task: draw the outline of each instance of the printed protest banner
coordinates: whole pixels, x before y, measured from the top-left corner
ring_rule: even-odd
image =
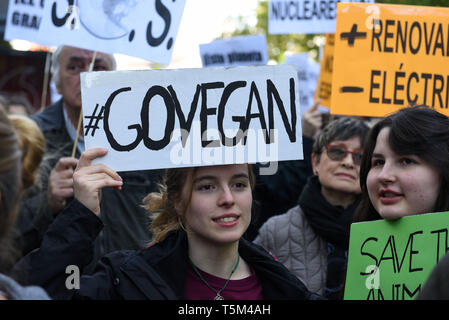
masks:
[[[314,95],[315,90],[317,82],[319,70],[319,64],[309,57],[309,53],[298,54],[290,55],[286,56],[285,64],[289,64],[294,65],[297,69],[298,74],[299,96],[301,108],[301,115],[309,108],[313,105]]]
[[[268,28],[269,34],[298,34],[331,33],[335,33],[336,27],[336,7],[338,2],[364,2],[373,3],[375,0],[270,0],[268,4]]]
[[[332,82],[333,67],[334,51],[335,38],[334,34],[326,34],[325,43],[323,51],[323,55],[320,64],[320,69],[318,81],[314,97],[316,102],[320,98],[320,105],[325,107],[330,108],[331,104]]]
[[[433,107],[439,112],[449,115],[449,70],[448,66],[449,56],[449,8],[374,4],[376,5],[339,3],[338,12],[333,71],[331,113],[351,115],[382,117],[411,104],[425,104]]]
[[[200,52],[202,63],[204,67],[214,66],[217,67],[245,65],[266,65],[268,62],[268,56],[266,39],[265,35],[252,35],[248,36],[241,36],[228,39],[221,39],[213,41],[207,44],[200,44]]]
[[[38,38],[39,44],[46,39],[51,39],[52,43],[56,45],[64,44],[104,52],[125,54],[164,64],[169,64],[184,7],[185,0],[168,1],[156,0],[141,1],[133,0],[107,0],[103,1],[87,0],[45,0],[43,17],[39,31]]]
[[[43,15],[44,4],[44,0],[28,1],[9,0],[7,16],[5,26],[5,40],[12,40],[16,39],[27,40],[32,42],[36,42]],[[50,39],[41,39],[44,41],[39,44],[46,45],[51,45]]]
[[[443,212],[403,217],[394,221],[381,220],[369,222],[355,223],[351,224],[347,274],[344,299],[349,300],[406,300],[415,299],[436,263],[445,255],[449,248],[448,244],[449,228],[449,212]]]
[[[193,166],[276,161],[302,159],[302,133],[299,106],[297,70],[291,65],[265,66],[168,70],[149,70],[81,73],[83,110],[83,123],[86,148],[103,147],[110,149],[101,162],[118,171]]]

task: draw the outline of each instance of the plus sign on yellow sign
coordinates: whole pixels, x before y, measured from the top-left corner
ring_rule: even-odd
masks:
[[[339,3],[337,7],[337,22],[332,83],[331,113],[350,115],[382,117],[399,109],[412,104],[425,104],[449,116],[449,8],[395,5],[351,3]]]

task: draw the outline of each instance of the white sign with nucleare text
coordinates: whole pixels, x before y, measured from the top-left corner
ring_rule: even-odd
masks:
[[[335,33],[336,27],[336,15],[337,11],[336,7],[338,2],[355,2],[374,3],[374,0],[269,0],[268,5],[268,28],[269,34],[307,34],[330,33]]]

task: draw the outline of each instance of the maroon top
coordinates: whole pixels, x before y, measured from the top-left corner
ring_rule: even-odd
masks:
[[[251,267],[251,276],[237,280],[230,280],[225,289],[219,294],[226,300],[263,300],[262,291],[262,287],[258,278]],[[213,300],[216,295],[199,277],[195,272],[189,263],[187,270],[187,274],[184,292],[184,299],[189,300]],[[220,278],[205,272],[197,268],[204,280],[206,280],[209,285],[217,291],[221,289],[225,284],[227,279]]]

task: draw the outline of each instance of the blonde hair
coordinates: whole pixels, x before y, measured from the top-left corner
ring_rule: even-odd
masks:
[[[21,150],[19,146],[17,137],[7,116],[6,111],[3,107],[0,107],[0,197],[0,240],[4,237],[12,226],[15,220],[16,215],[21,192],[20,170],[21,162]]]
[[[28,189],[35,184],[38,178],[38,172],[39,166],[44,156],[46,145],[44,136],[40,128],[34,120],[26,116],[18,115],[8,115],[9,118],[13,126],[18,138],[20,147],[22,151],[22,186],[24,190]]]
[[[184,202],[185,194],[190,194],[193,176],[196,168],[185,168],[167,169],[163,181],[159,185],[159,192],[154,192],[147,195],[144,199],[144,207],[150,214],[151,221],[152,219],[150,230],[153,236],[152,243],[160,242],[165,239],[166,235],[171,231],[182,228],[182,219],[175,207],[177,203],[181,212],[184,211],[188,204]],[[183,190],[184,185],[190,186],[190,190]]]
[[[175,230],[184,229],[184,218],[183,214],[190,203],[193,185],[193,180],[194,174],[198,167],[190,167],[188,168],[181,168],[167,169],[163,181],[159,186],[159,192],[154,192],[147,195],[143,200],[145,209],[150,213],[151,222],[150,230],[153,236],[151,244],[160,242],[164,240],[169,232]],[[248,172],[251,188],[254,189],[255,179],[251,165],[248,165]]]

